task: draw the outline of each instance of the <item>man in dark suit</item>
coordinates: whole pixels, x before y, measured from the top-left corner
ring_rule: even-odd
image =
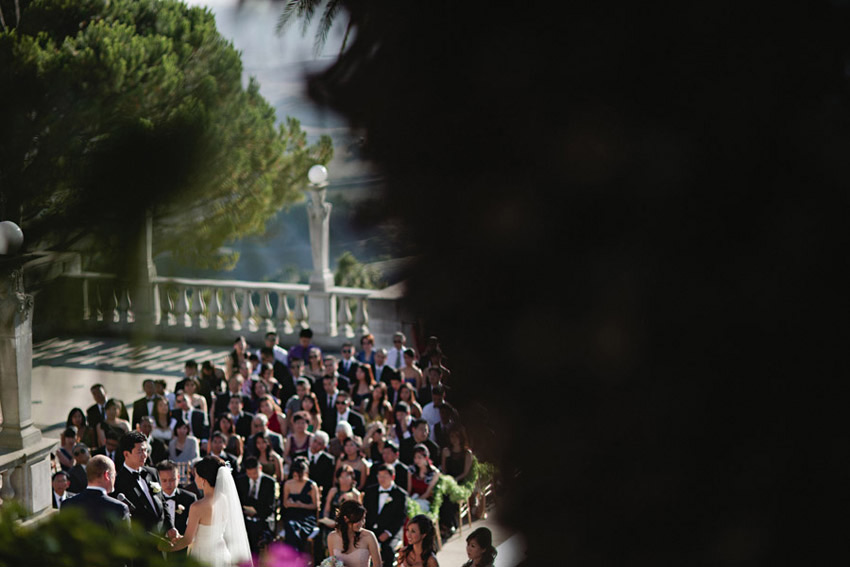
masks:
[[[163,441],[152,436],[154,424],[153,417],[149,415],[146,415],[141,417],[136,429],[142,433],[147,439],[149,450],[148,459],[146,463],[147,466],[154,466],[168,457],[168,447]]]
[[[432,459],[438,459],[441,453],[439,448],[436,443],[429,438],[430,432],[430,426],[426,420],[420,418],[413,421],[411,425],[411,436],[402,440],[399,446],[400,452],[399,458],[405,465],[413,465],[414,447],[418,444],[424,444],[428,449]]]
[[[209,420],[206,412],[190,407],[189,402],[183,392],[178,392],[175,397],[176,408],[171,413],[171,417],[176,419],[177,423],[187,423],[190,427],[190,433],[199,439],[202,444],[209,439]]]
[[[376,381],[384,382],[389,388],[391,377],[399,373],[387,363],[387,351],[383,348],[375,350],[375,367],[374,372]]]
[[[212,433],[209,444],[209,455],[218,457],[225,461],[231,468],[234,478],[238,475],[238,462],[235,456],[225,451],[226,440],[223,434],[219,431]]]
[[[142,416],[146,416],[153,415],[153,409],[155,390],[155,382],[151,379],[145,379],[142,384],[145,396],[134,401],[133,406],[133,417],[132,426],[135,428],[138,424]]]
[[[334,427],[342,421],[346,421],[350,424],[355,435],[361,438],[365,436],[365,421],[363,416],[351,409],[350,398],[348,392],[338,392],[335,403]]]
[[[55,509],[60,509],[65,501],[76,495],[76,493],[69,491],[70,479],[69,473],[62,471],[57,471],[52,478],[52,507]]]
[[[254,414],[244,410],[244,402],[242,398],[238,396],[230,397],[228,409],[233,418],[235,432],[246,440],[251,434],[251,425],[253,420]]]
[[[421,388],[417,394],[417,400],[421,405],[423,407],[433,401],[432,390],[439,385],[442,384],[442,372],[441,367],[433,366],[427,368],[425,372],[428,382],[426,385]]]
[[[348,378],[351,383],[355,382],[355,373],[359,363],[354,358],[354,346],[350,341],[343,344],[341,351],[341,356],[342,358],[338,364],[337,371]]]
[[[406,508],[407,492],[394,482],[394,471],[388,464],[376,465],[378,484],[370,486],[365,489],[363,504],[366,509],[366,528],[372,531],[378,539],[380,548],[383,565],[393,565],[394,551],[401,540],[402,534],[402,529],[407,513]]]
[[[130,528],[130,513],[127,505],[114,498],[109,497],[108,493],[114,489],[116,474],[114,463],[103,455],[92,457],[87,466],[87,488],[83,492],[72,498],[65,501],[60,510],[60,514],[73,510],[80,510],[89,520],[114,532],[122,528]]]
[[[281,435],[268,429],[268,418],[265,414],[259,413],[252,418],[252,435],[246,441],[244,445],[244,452],[245,456],[257,456],[256,445],[256,438],[259,436],[267,436],[268,440],[271,445],[273,450],[281,456],[284,456],[284,440]]]
[[[270,541],[274,533],[275,480],[261,471],[259,463],[255,457],[246,457],[244,464],[245,474],[237,477],[236,482],[237,491],[242,505],[251,552],[258,553],[260,541]]]
[[[322,378],[331,377],[336,379],[336,386],[339,390],[350,391],[351,385],[349,378],[343,375],[338,372],[338,359],[332,355],[326,355],[323,359],[324,373]],[[315,386],[318,390],[322,388],[322,383],[317,381]]]
[[[316,391],[320,412],[322,416],[322,424],[321,429],[327,433],[331,437],[335,435],[336,421],[336,413],[335,404],[337,396],[339,393],[337,379],[333,376],[325,375],[322,380],[322,388]]]
[[[402,487],[406,487],[408,482],[409,471],[407,466],[398,459],[399,453],[399,449],[396,444],[389,440],[385,442],[382,452],[382,461],[393,469],[396,483]],[[378,466],[376,465],[371,468],[366,484],[368,486],[378,483],[377,477]]]
[[[180,534],[185,533],[190,505],[197,500],[197,496],[191,492],[178,487],[179,473],[177,464],[172,461],[167,460],[159,462],[155,467],[158,472],[162,489],[163,501],[174,519],[174,526]]]
[[[230,400],[234,397],[242,398],[242,405],[245,406],[250,402],[250,397],[246,395],[242,394],[243,379],[240,373],[235,373],[228,381],[228,389],[224,392],[216,396],[214,407],[214,418],[230,411],[233,413],[229,408]]]
[[[78,494],[85,490],[87,485],[86,466],[91,457],[88,447],[85,444],[79,443],[75,445],[73,452],[75,463],[69,471],[70,484],[68,489],[73,493]]]
[[[132,523],[142,526],[145,531],[165,534],[170,540],[178,536],[170,511],[166,508],[162,499],[162,490],[156,468],[144,466],[148,453],[146,438],[141,432],[131,431],[123,436],[120,443],[120,450],[124,458],[124,464],[117,472],[114,490],[116,495],[121,493],[130,502]]]
[[[106,456],[114,462],[116,469],[120,469],[123,463],[124,458],[120,450],[120,440],[123,434],[113,429],[108,429],[105,435],[105,445],[91,452],[91,456],[102,455]]]
[[[106,415],[105,410],[105,406],[108,400],[106,391],[104,386],[98,383],[91,386],[90,391],[94,399],[95,403],[87,409],[87,425],[93,428],[99,423],[105,420]],[[119,403],[120,410],[119,417],[129,421],[129,417],[127,414],[126,408],[123,403]]]
[[[329,437],[325,431],[317,431],[314,434],[306,455],[309,465],[309,477],[313,480],[321,487],[322,501],[321,505],[323,510],[325,497],[334,483],[334,475],[335,461],[332,455],[325,451],[329,441]]]

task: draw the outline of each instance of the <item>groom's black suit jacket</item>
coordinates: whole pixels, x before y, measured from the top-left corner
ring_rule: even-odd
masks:
[[[155,468],[149,467],[141,467],[154,504],[153,508],[139,485],[129,470],[122,465],[118,470],[115,482],[115,489],[113,496],[122,493],[133,506],[131,517],[134,522],[142,525],[146,531],[165,533],[174,527],[173,519],[164,504],[162,497],[162,492],[155,494],[150,486],[151,482],[159,482],[159,477]]]
[[[123,503],[106,495],[101,491],[95,488],[85,490],[64,502],[60,510],[60,514],[76,509],[81,511],[89,520],[114,532],[123,524],[128,528],[130,520],[129,508]]]
[[[407,492],[395,485],[389,493],[391,500],[387,502],[379,514],[379,485],[373,485],[365,489],[363,505],[366,509],[366,528],[374,532],[377,537],[385,531],[395,536],[399,533],[403,526],[407,513],[406,502]]]
[[[177,488],[174,495],[175,507],[174,519],[175,527],[180,534],[184,534],[186,529],[189,512],[189,507],[197,500],[197,496],[187,490]],[[183,512],[178,511],[181,504],[183,507]]]

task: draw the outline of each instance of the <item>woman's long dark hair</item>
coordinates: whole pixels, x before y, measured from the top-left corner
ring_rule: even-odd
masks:
[[[343,545],[341,550],[345,554],[351,544],[352,549],[356,547],[360,536],[360,532],[355,532],[353,542],[349,542],[348,537],[348,529],[350,525],[357,523],[362,520],[365,514],[366,510],[359,502],[351,500],[346,500],[340,506],[336,518],[337,529],[341,536]]]
[[[163,396],[157,395],[152,396],[153,404],[153,418],[156,426],[162,428],[168,428],[170,421],[170,410],[166,412],[164,417],[165,423],[160,422],[160,415],[158,411],[157,412],[157,407],[160,402],[164,402],[167,409],[168,407],[168,403],[167,399]]]
[[[87,420],[86,415],[80,407],[74,407],[69,413],[66,422],[66,427],[74,425],[72,419],[73,415],[78,412],[82,415],[82,421],[79,428],[83,428],[87,427]]]
[[[494,561],[497,555],[497,551],[492,542],[492,533],[487,527],[480,527],[475,530],[468,536],[466,541],[475,540],[484,551],[481,561],[481,565],[490,566],[494,564]]]
[[[422,536],[422,547],[421,560],[423,565],[427,564],[427,559],[435,553],[435,527],[433,522],[427,515],[421,514],[410,519],[409,523],[415,523],[419,529]],[[414,550],[412,542],[404,548],[404,557]]]

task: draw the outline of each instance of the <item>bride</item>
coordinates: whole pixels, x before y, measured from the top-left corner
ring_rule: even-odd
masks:
[[[340,505],[336,520],[336,529],[328,537],[327,542],[330,555],[336,557],[342,561],[345,567],[369,567],[369,561],[371,556],[372,567],[381,567],[382,563],[377,538],[373,532],[363,529],[365,518],[365,508],[358,502],[354,500],[346,500]]]
[[[205,495],[190,506],[185,535],[174,543],[164,542],[160,543],[160,550],[170,552],[185,548],[191,544],[189,555],[198,560],[212,567],[230,567],[251,559],[251,554],[239,498],[230,468],[226,466],[223,460],[214,456],[206,456],[195,464],[196,485]]]

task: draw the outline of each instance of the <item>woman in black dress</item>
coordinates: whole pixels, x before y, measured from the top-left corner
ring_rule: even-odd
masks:
[[[296,457],[290,468],[292,477],[284,483],[282,500],[284,508],[284,524],[283,535],[286,543],[294,547],[300,551],[304,550],[308,538],[317,524],[317,514],[319,506],[319,494],[318,485],[313,481],[309,479],[309,466],[306,457]]]

